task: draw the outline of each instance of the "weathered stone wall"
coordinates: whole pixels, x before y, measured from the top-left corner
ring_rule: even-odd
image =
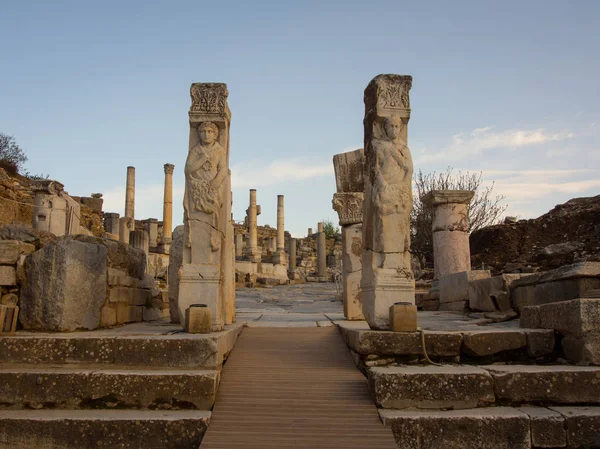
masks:
[[[10,177],[4,170],[0,168],[0,226],[13,223],[31,226],[33,214],[33,196],[32,183],[26,178],[20,176]]]

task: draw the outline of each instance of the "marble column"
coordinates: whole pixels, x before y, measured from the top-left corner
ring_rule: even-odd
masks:
[[[174,169],[174,165],[167,163],[164,167],[165,178],[164,183],[163,212],[163,226],[162,243],[166,244],[170,244],[172,240],[172,181]]]
[[[288,261],[288,255],[285,251],[285,237],[284,214],[284,195],[277,195],[277,226],[276,249],[273,256],[273,263],[282,265],[287,267],[289,262]]]
[[[297,253],[297,239],[295,238],[290,238],[289,241],[289,271],[293,271],[296,269]]]
[[[364,317],[372,329],[390,329],[390,307],[397,302],[415,303],[415,283],[411,265],[410,242],[410,215],[412,208],[412,186],[413,164],[407,142],[407,128],[411,112],[409,94],[412,84],[412,76],[390,75],[379,75],[370,82],[364,92],[365,114],[364,122],[365,184],[363,210],[363,240],[361,285]]]
[[[147,231],[143,230],[135,230],[130,232],[129,242],[132,247],[136,248],[141,249],[145,252],[146,256],[149,254],[149,236]]]
[[[437,280],[446,275],[471,270],[469,238],[468,232],[469,228],[468,206],[474,195],[474,191],[454,190],[435,190],[430,192],[423,197],[423,202],[433,208],[433,219],[432,224],[434,259],[434,279]]]
[[[135,207],[135,167],[129,166],[127,168],[126,192],[125,203],[125,217],[131,218],[135,217],[134,211]]]
[[[135,222],[133,218],[129,217],[121,217],[119,220],[119,240],[124,243],[130,243],[130,233],[135,230]]]
[[[249,206],[246,212],[248,220],[249,240],[245,254],[248,259],[253,262],[261,262],[261,252],[258,246],[257,217],[258,214],[257,197],[256,189],[250,189]]]
[[[334,194],[332,202],[333,209],[338,213],[342,237],[342,293],[344,309],[344,316],[349,320],[364,320],[362,309],[362,292],[360,286],[362,274],[362,233],[364,189],[364,151],[360,149],[353,151],[339,154],[334,156],[333,160],[336,179],[337,193]]]
[[[324,223],[318,223],[317,253],[317,267],[318,277],[322,278],[327,277],[326,252],[326,237],[324,231]]]

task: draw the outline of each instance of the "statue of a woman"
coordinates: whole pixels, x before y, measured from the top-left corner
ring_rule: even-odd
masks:
[[[373,180],[371,194],[371,202],[374,214],[374,231],[375,239],[373,251],[384,254],[381,268],[391,268],[399,270],[410,269],[410,215],[412,208],[412,185],[413,165],[410,151],[402,137],[404,125],[398,115],[384,118],[383,125],[385,135],[380,139],[373,139],[373,156],[372,165]]]
[[[221,209],[224,201],[223,182],[227,174],[226,150],[217,141],[219,130],[213,122],[202,122],[198,128],[199,143],[192,147],[189,152],[185,167],[186,185],[184,197],[184,205],[185,219],[189,228],[187,245],[191,250],[191,263],[214,263],[218,261],[218,254],[213,254],[219,251],[223,232],[220,221]]]

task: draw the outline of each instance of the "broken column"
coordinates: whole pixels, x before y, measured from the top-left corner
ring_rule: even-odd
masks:
[[[125,217],[134,218],[135,190],[135,167],[129,166],[127,168],[126,192],[125,203]]]
[[[231,200],[229,162],[229,130],[231,114],[227,102],[228,92],[225,83],[193,83],[190,90],[192,104],[189,113],[190,132],[189,149],[185,167],[184,224],[183,262],[181,269],[178,308],[180,323],[185,322],[185,312],[192,304],[205,303],[211,310],[213,331],[222,330],[225,323],[228,306],[231,273],[224,273],[226,266],[233,264],[233,236],[231,222]],[[226,241],[229,234],[231,242]]]
[[[158,220],[155,218],[150,218],[142,221],[146,227],[146,231],[148,234],[149,242],[149,246],[153,248],[157,246],[158,242]]]
[[[336,177],[337,194],[335,192],[332,203],[334,209],[338,213],[342,237],[342,293],[344,309],[344,316],[349,320],[364,320],[362,309],[362,295],[360,287],[362,272],[362,232],[364,189],[363,171],[364,165],[364,150],[359,150],[335,155],[333,160]]]
[[[433,219],[432,223],[434,262],[434,280],[446,275],[471,270],[469,239],[469,228],[468,205],[474,195],[474,191],[454,190],[433,190],[423,197],[423,202],[433,209]]]
[[[319,278],[327,278],[326,252],[326,237],[324,231],[324,225],[321,221],[318,225],[317,251],[317,273]]]
[[[147,231],[141,230],[136,230],[130,232],[129,242],[132,247],[142,249],[145,253],[147,257],[149,253],[149,236]]]
[[[135,230],[135,223],[133,218],[129,217],[121,217],[119,220],[119,241],[129,244],[130,242],[130,233]]]
[[[246,250],[246,257],[253,262],[261,262],[261,252],[258,246],[257,216],[259,213],[260,206],[257,205],[256,189],[250,189],[249,207],[246,212],[248,220],[249,240]]]
[[[174,165],[168,163],[164,165],[165,180],[164,183],[163,212],[163,230],[161,244],[162,249],[165,253],[169,253],[170,245],[172,241],[172,180],[174,169]]]
[[[120,215],[117,213],[104,213],[103,218],[104,216],[104,227],[107,233],[112,234],[118,236],[119,234],[119,223]]]
[[[288,263],[288,259],[287,255],[285,251],[285,237],[284,214],[284,195],[277,195],[277,227],[276,246],[275,251],[273,257],[273,263],[283,265],[287,267]]]
[[[361,282],[363,313],[370,327],[376,329],[389,329],[389,310],[394,303],[401,302],[415,304],[415,284],[411,266],[410,245],[410,215],[412,208],[412,183],[413,165],[407,142],[407,126],[410,116],[409,92],[412,85],[412,76],[379,75],[370,82],[364,93],[365,110],[364,127],[365,174],[364,183],[362,275]]]

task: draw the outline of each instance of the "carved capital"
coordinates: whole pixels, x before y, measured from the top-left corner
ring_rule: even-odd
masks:
[[[192,101],[189,113],[191,122],[217,121],[218,122],[224,119],[228,121],[231,115],[229,108],[227,104],[228,92],[226,84],[222,83],[192,83],[190,90],[190,94]]]
[[[363,219],[363,204],[364,194],[361,192],[347,192],[343,193],[335,193],[332,202],[332,206],[339,216],[339,223],[341,226],[362,223]]]
[[[373,114],[378,117],[383,117],[393,115],[397,115],[405,119],[410,118],[410,100],[409,93],[412,86],[412,76],[406,75],[382,74],[374,78],[369,84],[364,93],[365,113],[367,115]]]
[[[167,163],[168,164],[164,164],[164,170],[165,174],[173,174],[175,165],[171,164]]]

